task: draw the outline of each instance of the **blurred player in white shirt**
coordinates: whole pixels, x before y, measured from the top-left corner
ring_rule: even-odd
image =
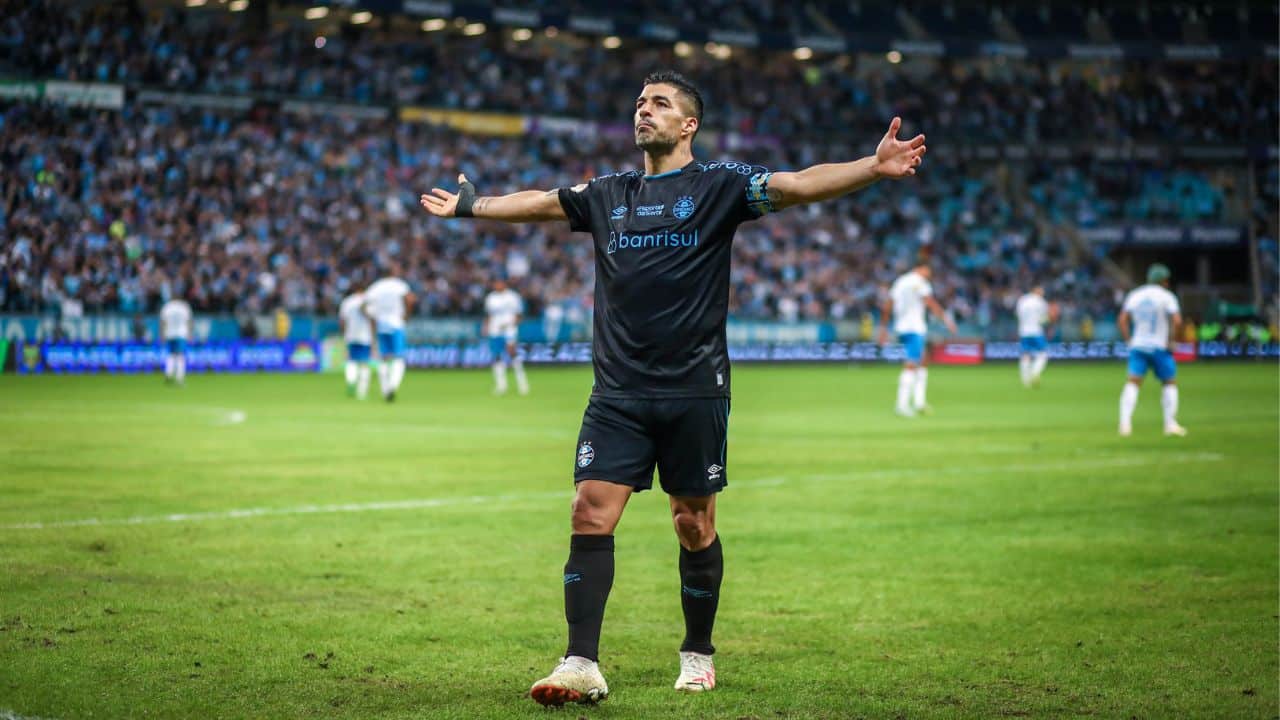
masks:
[[[517,355],[516,344],[519,322],[523,313],[523,302],[519,294],[508,286],[504,280],[499,279],[494,282],[493,289],[485,298],[486,321],[484,331],[488,338],[494,360],[492,366],[495,382],[495,394],[501,395],[507,392],[506,366],[509,360],[515,376],[518,392],[522,395],[527,394],[529,389],[521,358]]]
[[[339,320],[347,347],[348,359],[345,365],[345,377],[348,394],[363,400],[366,396],[370,381],[372,360],[371,348],[373,339],[373,324],[364,309],[365,297],[358,287],[354,287],[353,292],[342,300],[339,309]]]
[[[1048,361],[1048,348],[1044,325],[1056,322],[1058,310],[1056,304],[1048,303],[1044,298],[1044,286],[1037,285],[1029,292],[1018,299],[1015,309],[1018,322],[1021,351],[1019,366],[1023,385],[1028,388],[1037,386]]]
[[[191,336],[192,316],[191,306],[184,300],[175,298],[165,302],[160,311],[161,335],[166,348],[166,353],[164,374],[166,382],[181,384],[185,381],[186,364],[185,351]]]
[[[378,280],[370,285],[365,291],[364,310],[374,323],[381,360],[379,367],[379,380],[383,397],[389,402],[393,401],[406,372],[403,356],[405,349],[405,318],[416,298],[405,281],[394,275],[399,274],[394,267],[392,275]]]
[[[893,317],[893,328],[905,350],[904,366],[900,374],[895,411],[901,416],[910,417],[930,410],[926,400],[927,376],[925,345],[927,334],[926,309],[945,323],[950,333],[955,334],[957,328],[933,296],[930,280],[931,270],[928,265],[923,263],[895,280],[883,305],[879,341],[882,346],[887,342],[889,317]]]
[[[1175,336],[1181,324],[1180,305],[1175,295],[1169,290],[1170,272],[1165,265],[1156,263],[1150,267],[1147,274],[1147,284],[1133,290],[1126,297],[1118,318],[1120,333],[1129,346],[1128,379],[1123,389],[1120,402],[1119,435],[1128,437],[1132,432],[1132,418],[1138,399],[1140,386],[1149,369],[1162,383],[1162,403],[1164,430],[1165,436],[1185,436],[1188,432],[1176,420],[1179,398],[1176,382],[1176,363],[1168,348],[1171,337]]]

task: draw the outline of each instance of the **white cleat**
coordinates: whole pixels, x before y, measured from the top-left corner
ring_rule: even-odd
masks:
[[[1169,423],[1164,426],[1164,435],[1167,437],[1186,437],[1189,431],[1184,427],[1175,422]]]
[[[912,408],[899,406],[895,408],[895,413],[900,416],[906,418],[916,418],[916,413]]]
[[[680,658],[681,672],[673,687],[677,690],[691,692],[703,692],[711,690],[715,687],[715,670],[712,656],[698,653],[681,651],[679,654]]]
[[[561,706],[568,702],[585,703],[595,703],[606,699],[608,695],[608,687],[599,669],[598,663],[579,656],[568,656],[561,659],[555,669],[549,676],[538,681],[531,688],[530,695],[535,701],[544,706]]]
[[[1121,437],[1128,437],[1132,435],[1132,427],[1131,423],[1126,423],[1122,422],[1119,426],[1118,432]]]

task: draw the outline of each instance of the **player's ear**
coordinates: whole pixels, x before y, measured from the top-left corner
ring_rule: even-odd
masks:
[[[695,135],[699,128],[700,124],[697,118],[692,116],[684,118],[683,129],[691,137]]]

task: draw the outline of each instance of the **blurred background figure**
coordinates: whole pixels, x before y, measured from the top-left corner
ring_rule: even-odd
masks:
[[[348,395],[362,400],[366,397],[371,375],[372,361],[373,324],[370,317],[365,310],[365,296],[359,287],[352,287],[353,292],[342,300],[339,309],[340,324],[347,350],[347,360],[344,366],[344,374]]]
[[[1057,307],[1045,300],[1043,286],[1037,285],[1018,299],[1015,310],[1018,321],[1018,328],[1021,351],[1019,362],[1020,375],[1023,385],[1029,388],[1038,386],[1048,361],[1048,344],[1045,327],[1056,320]]]
[[[381,392],[387,402],[393,402],[405,375],[405,320],[416,299],[408,284],[399,277],[400,268],[398,264],[392,264],[390,274],[372,283],[365,292],[364,310],[374,322],[380,359],[378,370]]]
[[[485,331],[493,358],[492,369],[495,381],[494,394],[504,395],[508,389],[506,370],[509,362],[514,374],[518,392],[522,395],[528,394],[529,387],[522,360],[517,349],[518,328],[524,309],[523,300],[517,292],[508,286],[504,278],[494,280],[492,291],[485,298]]]
[[[192,322],[192,309],[185,300],[176,297],[163,304],[160,313],[161,334],[165,345],[166,354],[164,374],[166,382],[178,385],[184,384],[186,371],[186,355],[187,345],[191,338]]]

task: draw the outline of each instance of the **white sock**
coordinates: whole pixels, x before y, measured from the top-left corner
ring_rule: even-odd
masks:
[[[1024,385],[1029,385],[1031,381],[1031,357],[1027,355],[1021,355],[1019,361],[1019,365],[1021,381]]]
[[[393,390],[398,390],[404,378],[406,365],[402,358],[395,358],[392,362],[390,374],[391,378],[391,385]]]
[[[345,381],[348,386],[354,386],[357,380],[358,370],[358,366],[356,362],[349,360],[345,363],[344,371]]]
[[[506,374],[506,364],[502,360],[498,360],[491,365],[495,383],[495,392],[500,394],[506,392],[508,388]]]
[[[185,378],[185,373],[186,363],[184,355],[178,355],[175,359],[175,378],[178,383],[184,382]]]
[[[1044,352],[1035,354],[1032,369],[1032,379],[1038,379],[1045,369],[1048,361],[1048,354]]]
[[[914,408],[919,409],[926,407],[926,393],[928,372],[926,368],[922,367],[916,370],[916,379],[914,389]]]
[[[523,395],[529,393],[529,387],[522,360],[515,357],[512,361],[512,367],[515,375],[518,392]]]
[[[1163,412],[1165,426],[1176,424],[1176,416],[1178,408],[1179,396],[1178,385],[1169,384],[1163,386],[1161,401]]]
[[[1120,402],[1120,421],[1122,425],[1127,426],[1131,424],[1133,415],[1137,404],[1139,392],[1139,387],[1132,382],[1126,382],[1122,391]]]
[[[384,360],[379,363],[378,370],[378,375],[381,392],[385,396],[389,394],[392,390],[390,377],[391,377],[391,360]]]
[[[175,375],[175,356],[171,355],[167,355],[165,359],[164,374],[166,379],[172,379]]]
[[[370,365],[366,363],[358,366],[358,374],[356,394],[359,399],[365,399],[368,389],[370,383],[371,371]]]
[[[904,368],[900,374],[897,399],[897,408],[901,410],[906,410],[910,409],[910,401],[912,389],[915,384],[916,373],[916,369],[912,368]]]

